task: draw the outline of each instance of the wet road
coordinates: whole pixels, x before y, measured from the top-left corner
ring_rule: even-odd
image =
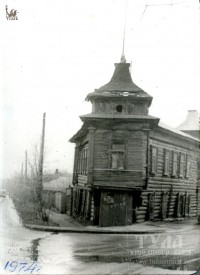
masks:
[[[13,206],[12,202],[9,198],[3,199],[0,198],[0,221],[2,221],[0,231],[0,273],[25,274],[31,273],[35,274],[39,273],[44,274],[191,274],[200,267],[200,228],[197,228],[191,232],[184,232],[177,234],[133,235],[123,235],[71,234],[73,233],[55,234],[29,230],[22,227],[18,216]],[[20,269],[20,263],[27,263],[26,269],[24,268]],[[32,268],[27,269],[33,263]]]

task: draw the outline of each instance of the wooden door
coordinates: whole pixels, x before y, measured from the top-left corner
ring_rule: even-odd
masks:
[[[122,226],[133,223],[132,222],[132,212],[128,211],[129,205],[133,203],[132,202],[130,203],[131,198],[128,194],[124,192],[108,191],[103,191],[101,194],[100,216],[100,220],[99,225],[104,227],[109,226]]]
[[[93,194],[94,202],[94,216],[93,225],[99,225],[99,219],[100,207],[101,191],[99,190],[95,190]]]

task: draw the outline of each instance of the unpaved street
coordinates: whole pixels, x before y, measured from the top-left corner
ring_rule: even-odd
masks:
[[[67,233],[61,234],[46,233],[38,231],[33,231],[23,228],[17,213],[10,198],[0,198],[0,219],[1,223],[0,234],[0,274],[16,274],[35,274],[39,273],[44,274],[148,274],[191,274],[200,267],[200,228],[197,227],[190,232],[185,231],[176,233],[148,235],[134,235],[78,234]]]

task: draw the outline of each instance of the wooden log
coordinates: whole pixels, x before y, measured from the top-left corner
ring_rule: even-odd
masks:
[[[136,220],[136,223],[141,223],[145,222],[145,219],[139,219],[141,220]]]
[[[145,214],[141,214],[137,213],[136,220],[143,219],[145,219]]]

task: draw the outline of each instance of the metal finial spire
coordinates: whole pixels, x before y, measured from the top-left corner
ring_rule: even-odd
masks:
[[[124,27],[123,40],[122,53],[120,62],[122,63],[126,63],[126,60],[124,52],[125,44],[125,40],[126,28],[126,24],[127,10],[127,0],[126,1],[125,8],[125,12]]]

